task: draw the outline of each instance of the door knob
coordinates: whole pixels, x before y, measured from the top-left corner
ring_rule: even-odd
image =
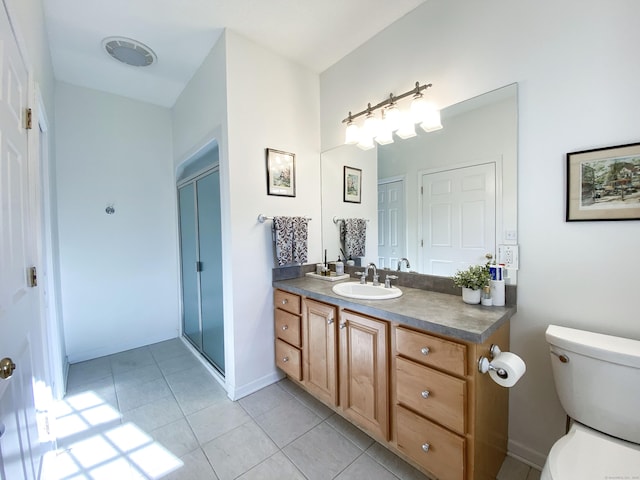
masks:
[[[0,378],[7,379],[11,377],[16,367],[15,363],[9,358],[5,357],[0,362]]]

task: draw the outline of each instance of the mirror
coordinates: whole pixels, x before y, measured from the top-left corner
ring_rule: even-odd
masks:
[[[379,267],[395,269],[403,257],[409,259],[410,269],[403,262],[402,269],[433,275],[450,276],[467,265],[486,263],[486,253],[496,254],[498,244],[517,244],[517,85],[513,84],[448,107],[441,111],[443,130],[427,133],[418,128],[416,137],[404,140],[395,137],[394,143],[363,151],[352,145],[343,145],[322,153],[322,219],[323,247],[332,261],[340,251],[340,224],[333,221],[342,218],[368,218],[366,252],[361,262],[375,262]],[[362,170],[361,204],[343,202],[344,165]],[[515,272],[509,272],[511,283],[515,283]]]

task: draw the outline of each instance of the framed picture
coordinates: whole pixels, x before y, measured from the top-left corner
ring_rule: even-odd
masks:
[[[361,192],[362,174],[362,170],[352,167],[344,166],[344,202],[357,203],[361,203]]]
[[[267,185],[267,195],[287,196],[292,197],[296,197],[295,182],[295,154],[267,148],[266,153]]]
[[[567,153],[567,192],[566,221],[625,220],[640,219],[640,143]]]

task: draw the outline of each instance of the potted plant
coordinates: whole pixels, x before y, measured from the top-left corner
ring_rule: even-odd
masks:
[[[482,288],[489,284],[490,276],[489,269],[484,265],[473,265],[464,270],[457,271],[453,277],[453,281],[456,286],[462,287],[462,298],[465,303],[474,304],[480,303]]]

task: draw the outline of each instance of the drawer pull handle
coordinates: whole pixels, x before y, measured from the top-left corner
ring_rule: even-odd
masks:
[[[426,399],[430,396],[430,392],[427,390],[423,391],[421,393],[422,398]]]
[[[283,299],[281,303],[284,305],[286,305],[288,303],[288,299]]]
[[[285,363],[289,361],[289,357],[285,356],[284,358],[283,356],[283,362]]]
[[[426,454],[429,451],[430,447],[429,443],[425,443],[422,445],[422,449]]]
[[[289,328],[288,325],[283,325],[282,328],[283,331],[289,330],[287,329]]]
[[[427,347],[424,347],[421,349],[421,353],[424,355],[428,355],[430,351],[431,350]]]

